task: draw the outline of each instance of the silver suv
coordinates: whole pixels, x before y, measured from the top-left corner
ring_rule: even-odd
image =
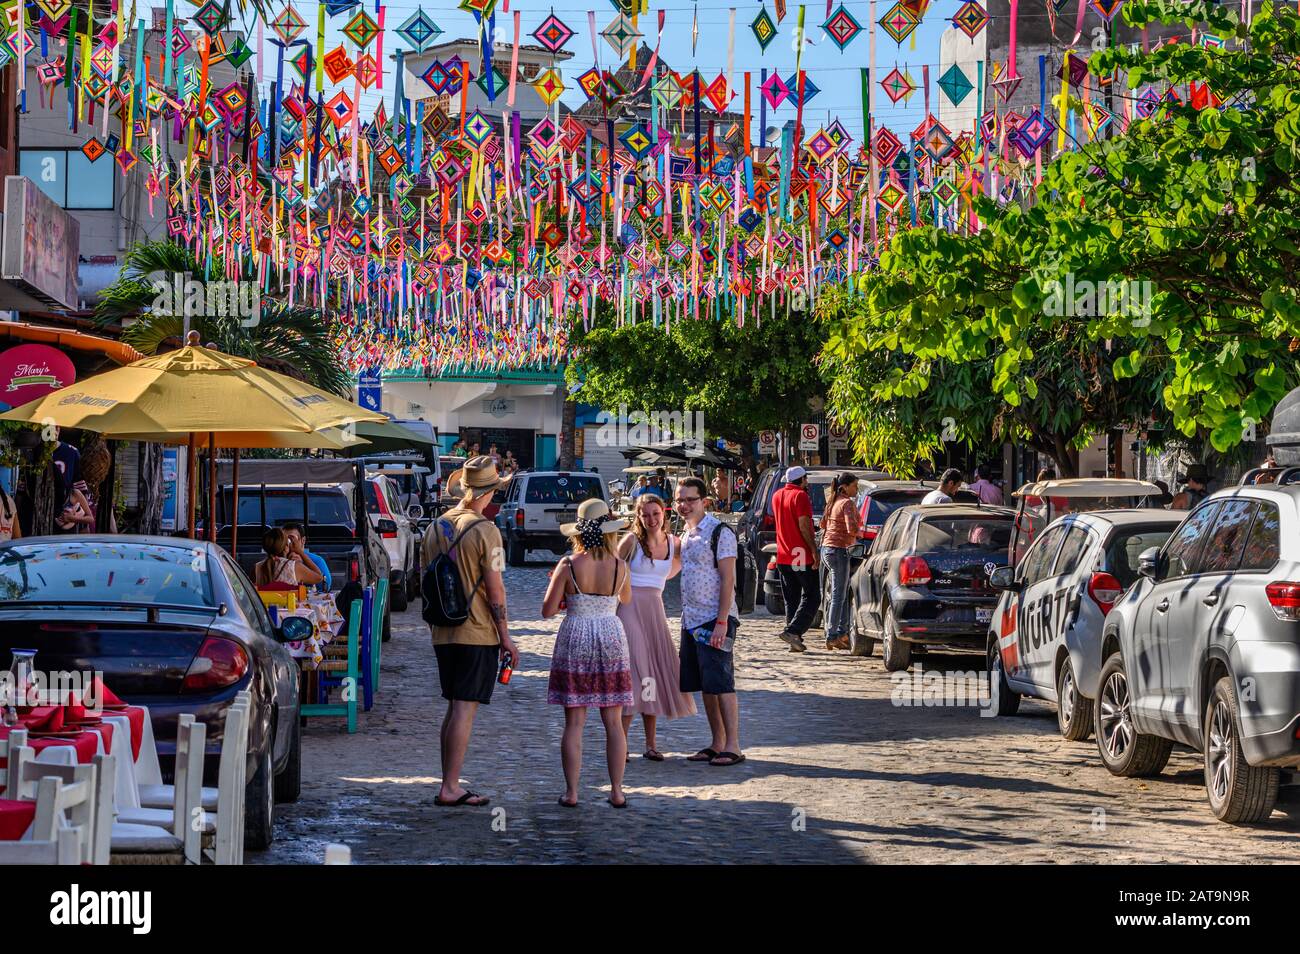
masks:
[[[1300,486],[1262,485],[1227,489],[1214,494],[1191,511],[1162,547],[1148,549],[1139,556],[1140,577],[1107,615],[1094,725],[1101,757],[1112,774],[1126,776],[1156,775],[1164,766],[1175,741],[1205,753],[1204,773],[1211,810],[1223,822],[1248,823],[1267,819],[1277,798],[1280,768],[1300,766],[1300,530]]]
[[[608,501],[608,491],[605,483],[597,472],[521,471],[507,485],[504,500],[495,516],[495,521],[502,534],[508,565],[522,566],[529,549],[548,549],[560,556],[569,549],[569,541],[560,531],[561,525],[576,520],[578,505],[591,497]]]

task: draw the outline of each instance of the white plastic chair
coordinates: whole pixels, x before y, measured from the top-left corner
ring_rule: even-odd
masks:
[[[193,714],[182,714],[179,721],[176,741],[175,784],[168,787],[173,793],[173,807],[126,809],[119,811],[117,819],[119,825],[148,825],[167,830],[184,844],[183,853],[187,864],[201,864],[202,835],[215,833],[215,824],[201,807],[201,785],[205,750],[206,724],[196,722]]]
[[[29,798],[35,796],[37,807],[31,830],[32,840],[40,842],[58,842],[60,831],[70,826],[78,830],[78,857],[83,864],[109,864],[108,830],[111,824],[115,770],[114,757],[99,755],[90,765],[67,765],[38,762],[32,758],[32,749],[25,747],[11,748],[10,782],[14,793],[10,797]]]
[[[81,861],[81,842],[83,835],[82,829],[75,827],[59,828],[54,840],[44,841],[0,841],[0,866],[17,865],[79,865]]]
[[[173,785],[167,784],[140,785],[138,789],[141,807],[165,809],[172,807],[175,798]],[[204,811],[215,812],[218,804],[219,792],[217,787],[201,786],[201,803]],[[251,693],[247,690],[238,693],[230,707],[240,706],[251,707]],[[194,718],[188,714],[182,714],[181,719]]]
[[[5,738],[0,739],[0,759],[5,759],[8,764],[0,767],[0,790],[8,790],[10,775],[15,774],[14,751],[25,747],[27,742],[27,729],[12,729]],[[8,798],[15,799],[20,797],[17,793],[9,793]]]

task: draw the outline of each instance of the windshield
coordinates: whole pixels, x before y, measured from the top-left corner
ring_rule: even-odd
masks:
[[[306,508],[307,522],[312,525],[341,526],[352,527],[352,511],[350,497],[338,489],[318,488],[308,490]],[[304,504],[302,490],[298,488],[265,490],[265,525],[273,527],[304,520]],[[239,525],[263,525],[263,495],[258,487],[240,487]],[[228,522],[232,502],[229,487],[223,490],[223,498],[220,513]],[[367,481],[368,493],[374,485]]]
[[[577,504],[588,499],[601,497],[600,478],[594,475],[543,476],[535,475],[527,481],[525,504]]]
[[[929,491],[925,489],[910,489],[906,490],[878,490],[870,496],[868,513],[862,523],[872,526],[882,525],[891,513],[903,506],[919,503]]]
[[[211,573],[201,550],[189,547],[121,542],[42,542],[34,545],[17,544],[0,551],[0,600],[25,602],[68,601],[104,601],[110,603],[155,603],[201,607],[214,607]]]
[[[915,550],[919,553],[943,552],[963,549],[1006,550],[1010,541],[1012,526],[1010,519],[994,520],[972,518],[929,519],[918,526]]]

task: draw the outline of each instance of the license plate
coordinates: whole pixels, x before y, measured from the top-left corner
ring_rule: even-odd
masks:
[[[991,621],[993,613],[993,608],[982,608],[976,607],[975,612],[976,622],[981,623],[986,623]]]
[[[577,511],[561,511],[556,516],[557,522],[561,523],[572,522],[576,520],[577,515]]]

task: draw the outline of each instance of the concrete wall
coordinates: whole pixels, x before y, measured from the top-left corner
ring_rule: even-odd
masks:
[[[973,39],[953,26],[942,34],[940,42],[940,66],[935,81],[944,76],[953,63],[959,67],[973,87],[978,87],[978,65],[985,60],[987,48],[987,28]],[[938,106],[938,118],[955,137],[965,131],[974,132],[980,101],[977,88],[973,88],[960,105],[954,106],[942,90],[936,90]],[[985,109],[989,108],[985,99]]]

